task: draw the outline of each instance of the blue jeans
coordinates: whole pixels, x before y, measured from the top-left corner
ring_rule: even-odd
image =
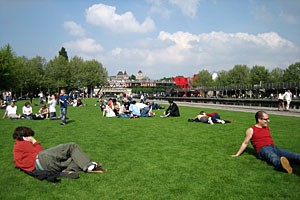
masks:
[[[144,107],[141,111],[141,117],[149,117],[149,113],[150,109],[147,105],[147,107]]]
[[[284,156],[285,157],[291,162],[296,162],[294,163],[300,164],[300,154],[283,149],[276,147],[278,146],[269,145],[267,146],[265,146],[259,150],[258,154],[258,158],[262,160],[266,161],[275,167],[276,170],[281,170],[283,169],[280,161],[280,157]]]
[[[218,121],[216,120],[221,118],[220,117],[218,113],[214,114],[211,118],[211,120],[214,122],[212,123],[217,123]]]
[[[65,123],[66,123],[66,120],[67,108],[60,108],[60,113],[62,122]]]

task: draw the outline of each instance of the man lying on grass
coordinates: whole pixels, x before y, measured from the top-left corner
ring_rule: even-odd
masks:
[[[15,166],[27,172],[54,172],[59,173],[59,177],[75,178],[79,178],[78,172],[83,171],[89,173],[102,173],[108,171],[101,168],[101,165],[91,161],[89,157],[83,152],[77,144],[73,143],[61,144],[55,147],[45,150],[44,151],[40,143],[33,138],[34,132],[31,128],[25,127],[17,127],[14,132],[13,137],[16,141],[13,148],[14,156],[14,160]],[[27,174],[31,175],[30,173]]]
[[[231,123],[232,121],[231,119],[227,120],[222,120],[220,119],[220,115],[218,113],[214,112],[210,114],[208,113],[204,113],[206,112],[202,111],[193,119],[189,119],[188,122],[199,122],[208,123],[212,125],[215,123],[223,124],[227,123]]]
[[[255,114],[256,124],[246,131],[246,135],[244,140],[238,151],[235,155],[232,155],[232,157],[236,157],[241,155],[247,146],[249,141],[250,141],[257,153],[258,158],[267,162],[274,166],[276,170],[284,170],[288,172],[288,173],[292,173],[293,171],[292,167],[290,166],[289,161],[294,162],[300,165],[300,154],[298,153],[291,152],[287,150],[279,148],[275,145],[272,139],[268,125],[269,120],[270,121],[267,113],[263,111],[259,111]]]

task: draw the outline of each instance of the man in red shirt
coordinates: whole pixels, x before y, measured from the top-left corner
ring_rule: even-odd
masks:
[[[289,161],[294,162],[300,165],[300,154],[298,153],[287,151],[289,150],[282,149],[276,146],[275,145],[272,139],[268,125],[270,121],[267,113],[263,111],[258,111],[255,115],[256,125],[251,127],[246,131],[246,135],[244,140],[238,151],[235,155],[232,155],[232,157],[236,157],[241,155],[246,148],[250,140],[257,153],[259,159],[263,160],[269,163],[274,166],[276,170],[284,170],[291,174],[293,170],[290,165]]]
[[[17,127],[14,132],[13,137],[16,141],[13,149],[14,155],[14,160],[15,166],[23,170],[28,172],[36,170],[55,172],[62,172],[61,176],[72,178],[78,178],[78,176],[68,176],[68,174],[77,173],[83,171],[89,173],[102,173],[108,171],[101,168],[100,164],[91,161],[89,157],[83,152],[77,144],[73,143],[61,144],[55,147],[45,150],[44,151],[40,143],[33,138],[34,132],[31,128],[25,127]]]

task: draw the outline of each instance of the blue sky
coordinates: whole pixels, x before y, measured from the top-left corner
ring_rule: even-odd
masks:
[[[189,76],[205,69],[214,72],[231,69],[235,64],[245,64],[251,67],[255,65],[262,65],[271,70],[276,67],[286,68],[290,64],[300,61],[300,0],[176,0],[42,0],[0,0],[0,47],[10,43],[17,55],[31,58],[39,55],[49,60],[55,57],[62,46],[66,47],[69,57],[80,56],[87,60],[95,59],[101,62],[107,69],[111,76],[124,69],[130,74],[136,74],[138,70],[142,70],[147,77],[157,78],[181,75]]]

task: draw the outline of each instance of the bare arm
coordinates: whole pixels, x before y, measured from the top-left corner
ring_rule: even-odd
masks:
[[[232,155],[232,157],[236,157],[241,155],[248,145],[249,142],[252,137],[253,133],[253,129],[251,128],[250,128],[246,131],[246,135],[245,138],[238,151],[235,155]]]
[[[8,112],[7,109],[4,114],[3,118],[4,120]]]

